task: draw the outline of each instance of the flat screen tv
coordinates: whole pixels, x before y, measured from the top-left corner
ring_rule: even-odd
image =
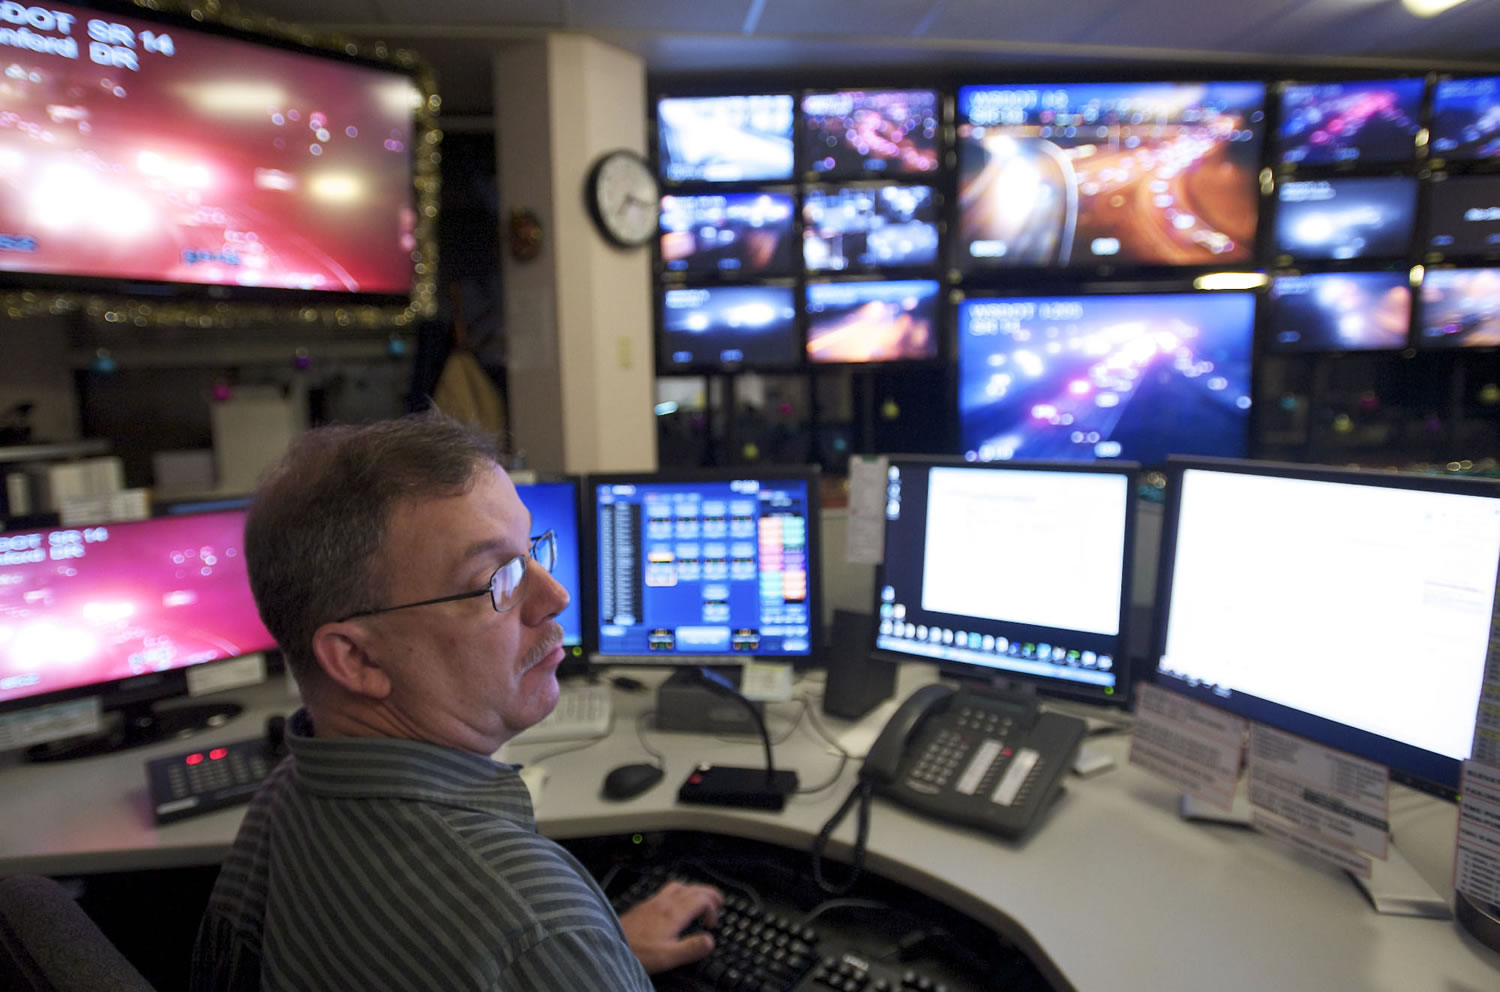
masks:
[[[1445,79],[1438,81],[1433,94],[1430,153],[1435,157],[1463,161],[1492,160],[1500,159],[1500,76]]]
[[[793,140],[794,104],[791,94],[662,97],[657,104],[657,127],[660,176],[669,184],[791,180],[794,173]]]
[[[807,337],[806,348],[808,361],[815,364],[872,363],[933,359],[938,355],[940,284],[936,279],[811,283],[806,286]]]
[[[1383,272],[1335,272],[1276,277],[1269,292],[1268,349],[1275,351],[1364,351],[1404,349],[1408,344],[1411,315],[1410,277],[1407,271]]]
[[[661,197],[660,247],[663,270],[670,273],[740,275],[792,274],[796,265],[795,202],[793,194],[782,192],[731,192],[690,195],[668,195]]]
[[[1084,268],[1135,266],[1202,266],[1246,262],[1252,258],[1258,220],[1260,151],[1263,138],[1265,86],[1255,82],[1175,83],[1158,82],[1025,86],[966,86],[957,91],[958,191],[955,265],[967,271],[1009,267]]]
[[[812,92],[803,95],[801,106],[803,171],[821,176],[844,177],[864,175],[918,176],[938,171],[942,127],[937,94],[935,90],[840,90]]]
[[[1162,464],[1170,453],[1244,456],[1248,443],[1255,300],[1251,293],[1179,293],[1050,297],[969,298],[958,303],[958,397],[962,450],[972,461],[1119,459],[1149,465]]]
[[[1399,259],[1409,257],[1415,216],[1417,186],[1415,178],[1399,177],[1352,177],[1282,182],[1278,189],[1274,237],[1276,250],[1295,260]]]
[[[678,288],[666,288],[661,295],[661,335],[658,346],[658,367],[664,372],[776,369],[794,368],[801,364],[802,342],[798,325],[794,287],[788,284]]]
[[[928,186],[892,185],[808,188],[803,197],[803,255],[806,268],[812,272],[838,272],[936,265],[938,257],[938,210],[934,189]]]
[[[330,302],[394,303],[411,297],[418,221],[414,183],[415,114],[422,97],[412,76],[391,66],[349,59],[146,11],[124,14],[56,4],[26,9],[25,39],[8,48],[0,161],[7,193],[0,203],[0,281],[6,285],[163,298],[275,301],[321,294]]]
[[[1426,248],[1447,258],[1488,257],[1500,255],[1500,175],[1454,177],[1431,185],[1428,218],[1426,228]]]
[[[1281,91],[1280,120],[1275,143],[1276,162],[1298,166],[1387,163],[1413,161],[1416,151],[1415,140],[1421,128],[1421,107],[1425,84],[1422,77],[1371,81],[1349,81],[1287,85]]]
[[[1421,289],[1416,345],[1422,348],[1488,348],[1500,346],[1500,269],[1444,269],[1428,268]]]

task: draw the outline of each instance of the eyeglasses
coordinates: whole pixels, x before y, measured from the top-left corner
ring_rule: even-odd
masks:
[[[497,568],[485,587],[452,595],[353,613],[341,618],[337,622],[422,606],[438,604],[489,595],[495,612],[506,612],[520,603],[522,586],[528,570],[528,560],[534,560],[549,573],[553,570],[557,556],[557,540],[555,532],[550,529],[541,535],[532,537],[529,552],[512,558]]]

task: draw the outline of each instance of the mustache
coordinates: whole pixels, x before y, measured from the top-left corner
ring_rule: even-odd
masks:
[[[545,633],[541,640],[527,655],[523,664],[523,668],[529,668],[539,663],[563,643],[564,635],[562,626],[555,621],[548,621],[545,628]]]

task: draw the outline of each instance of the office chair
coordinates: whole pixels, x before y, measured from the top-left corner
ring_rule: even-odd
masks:
[[[22,992],[154,992],[151,985],[105,936],[62,886],[48,877],[19,875],[0,880],[0,988]]]

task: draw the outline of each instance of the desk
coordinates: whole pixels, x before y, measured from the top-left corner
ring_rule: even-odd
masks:
[[[946,827],[879,800],[872,813],[866,868],[932,896],[1012,939],[1060,989],[1360,990],[1479,992],[1500,987],[1500,954],[1481,946],[1454,923],[1376,915],[1347,876],[1250,831],[1180,821],[1175,790],[1125,763],[1127,737],[1115,735],[1090,742],[1117,759],[1117,768],[1091,779],[1073,780],[1033,835],[1017,843]],[[224,856],[243,813],[238,807],[154,829],[145,790],[143,760],[183,750],[179,741],[120,755],[51,766],[0,766],[0,875],[24,871],[66,874],[217,863]],[[614,732],[599,744],[544,759],[550,775],[536,802],[541,832],[560,840],[654,830],[694,830],[767,841],[803,851],[852,786],[858,766],[850,761],[836,786],[814,796],[796,796],[782,814],[677,805],[675,791],[697,761],[755,765],[762,761],[759,742],[646,731],[648,742],[668,759],[664,782],[632,801],[615,804],[598,799],[599,782],[610,767],[648,758],[636,733],[637,716],[654,706],[654,694],[616,692]],[[1441,892],[1448,890],[1457,809],[1394,786],[1390,813],[1395,835],[1412,864]],[[248,705],[245,716],[193,740],[204,745],[254,734],[271,712],[288,712],[295,704],[280,682],[234,694]],[[827,781],[839,764],[804,721],[776,750],[778,764],[798,769],[804,787]],[[769,706],[768,723],[777,739],[788,732],[800,703]],[[507,758],[521,763],[560,749],[561,743],[526,745],[518,741],[504,750]],[[829,846],[832,858],[848,856],[854,825],[846,820]],[[933,677],[931,668],[917,665],[903,668],[901,693]],[[834,732],[851,725],[823,717]],[[798,687],[813,696],[816,684]]]

